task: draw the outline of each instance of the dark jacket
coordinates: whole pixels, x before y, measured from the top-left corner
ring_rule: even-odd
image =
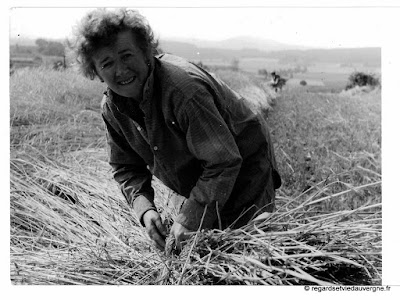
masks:
[[[128,202],[132,205],[140,220],[147,210],[154,209],[154,192],[151,186],[152,175],[156,176],[167,186],[187,199],[184,203],[175,221],[192,230],[198,229],[204,213],[203,228],[217,227],[219,214],[224,228],[236,220],[241,213],[248,210],[247,214],[237,224],[241,225],[247,222],[256,211],[272,211],[274,207],[275,188],[280,186],[280,178],[277,172],[273,149],[266,123],[260,116],[256,116],[246,105],[242,97],[221,81],[200,68],[177,57],[170,55],[156,56],[152,71],[145,85],[142,102],[138,104],[131,100],[115,94],[109,89],[102,102],[102,114],[106,125],[109,154],[109,161],[114,171],[114,176]]]

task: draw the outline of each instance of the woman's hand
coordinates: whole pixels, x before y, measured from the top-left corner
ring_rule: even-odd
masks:
[[[165,239],[167,232],[165,227],[162,223],[161,217],[160,217],[159,213],[154,210],[148,210],[143,216],[143,222],[145,226],[147,233],[153,242],[156,247],[161,250],[164,250],[165,246]]]
[[[181,250],[181,242],[185,241],[187,239],[191,236],[190,232],[191,231],[182,225],[176,222],[175,221],[171,228],[170,234],[175,237],[175,242],[176,246],[179,251]]]

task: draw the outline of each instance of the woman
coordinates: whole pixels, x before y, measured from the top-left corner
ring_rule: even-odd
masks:
[[[188,233],[203,228],[217,228],[238,227],[245,224],[257,214],[274,211],[275,188],[280,187],[280,177],[276,170],[274,153],[265,121],[251,112],[241,97],[224,83],[202,69],[178,57],[170,55],[157,55],[157,43],[150,27],[142,16],[135,11],[121,9],[114,11],[99,9],[88,13],[82,20],[76,33],[74,49],[84,75],[92,79],[97,77],[108,85],[102,104],[102,115],[106,125],[109,159],[115,180],[119,183],[122,192],[156,246],[162,250],[165,246],[165,237],[167,233],[154,203],[154,192],[151,186],[151,180],[153,175],[185,199],[180,205],[178,214],[170,231],[178,245],[188,237]]]

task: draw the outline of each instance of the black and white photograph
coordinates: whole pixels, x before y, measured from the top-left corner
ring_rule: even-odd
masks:
[[[396,173],[390,173],[398,159],[390,155],[396,152],[397,131],[383,135],[383,127],[394,130],[390,117],[385,119],[384,107],[392,117],[397,109],[389,103],[399,101],[389,86],[394,80],[391,41],[399,38],[391,23],[400,9],[392,4],[362,3],[319,5],[315,0],[303,5],[261,1],[205,2],[124,1],[120,4],[54,7],[9,5],[8,9],[9,101],[5,105],[5,134],[9,134],[6,182],[10,182],[4,200],[5,225],[8,285],[13,286],[161,286],[297,286],[296,294],[324,296],[321,291],[359,291],[386,297],[394,292],[400,283],[392,274],[397,269],[399,242],[396,214]]]

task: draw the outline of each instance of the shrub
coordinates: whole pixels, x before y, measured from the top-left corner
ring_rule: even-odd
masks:
[[[354,72],[349,76],[348,83],[345,89],[347,90],[355,87],[358,86],[360,87],[367,86],[375,87],[380,86],[380,82],[378,78],[376,78],[374,74],[368,74],[361,72]]]
[[[265,69],[259,69],[258,72],[258,74],[266,78],[268,78],[268,71]]]
[[[305,80],[301,80],[300,83],[300,85],[305,86],[307,85],[307,82]]]

